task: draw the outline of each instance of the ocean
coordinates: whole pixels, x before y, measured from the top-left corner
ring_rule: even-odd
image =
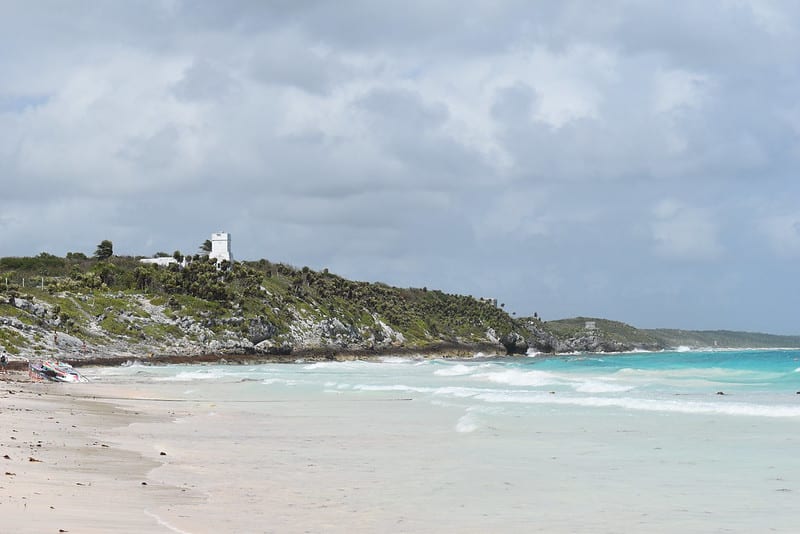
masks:
[[[233,475],[252,492],[268,526],[270,519],[279,522],[260,531],[283,531],[274,507],[308,507],[309,520],[299,531],[505,532],[522,529],[527,532],[797,532],[796,515],[800,492],[800,350],[683,350],[672,352],[486,358],[481,355],[461,360],[386,357],[378,361],[321,362],[251,365],[140,365],[86,370],[92,381],[136,390],[141,395],[199,407],[175,418],[174,424],[192,427],[194,443],[181,443],[187,427],[172,437],[161,427],[158,444],[200,455],[221,436],[232,436],[238,447],[218,453],[207,480]],[[165,476],[176,483],[187,472],[174,465]],[[226,524],[220,528],[248,528],[248,524]],[[209,483],[210,506],[218,498]],[[293,495],[291,502],[273,495]]]

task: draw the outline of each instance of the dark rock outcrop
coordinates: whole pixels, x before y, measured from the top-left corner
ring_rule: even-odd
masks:
[[[271,323],[263,317],[259,317],[261,316],[250,319],[247,332],[247,339],[255,345],[261,342],[272,338],[277,332],[277,328]]]
[[[505,348],[508,355],[519,354],[526,354],[529,347],[528,341],[521,335],[515,332],[511,332],[501,337],[500,342]]]

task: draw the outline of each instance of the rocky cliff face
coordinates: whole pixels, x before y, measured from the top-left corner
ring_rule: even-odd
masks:
[[[476,353],[522,355],[533,351],[546,353],[627,351],[637,348],[637,344],[616,340],[598,331],[592,332],[573,328],[567,336],[561,331],[555,333],[539,320],[513,320],[504,312],[472,298],[424,290],[400,290],[383,286],[363,286],[357,286],[351,301],[336,295],[296,298],[290,295],[264,291],[258,299],[234,299],[221,303],[183,295],[160,295],[126,292],[40,292],[36,295],[0,294],[0,346],[13,355],[26,358],[59,356],[64,358],[139,357],[150,354],[192,358],[207,355],[285,356],[314,352],[325,354],[425,351],[440,346],[443,352],[466,354]]]
[[[622,352],[645,348],[650,349],[661,348],[646,344],[617,340],[612,338],[601,331],[577,331],[567,335],[558,335],[547,329],[541,321],[529,320],[524,323],[529,333],[527,341],[531,349],[539,352],[548,353],[595,352]]]
[[[390,351],[394,348],[408,348],[406,336],[402,332],[386,323],[378,314],[365,312],[357,323],[341,317],[326,315],[315,309],[287,306],[281,313],[291,319],[279,325],[266,316],[228,309],[224,313],[204,311],[189,313],[141,294],[118,294],[101,297],[105,304],[100,311],[97,298],[67,293],[53,295],[50,302],[32,297],[8,299],[0,303],[0,346],[13,355],[26,358],[59,356],[76,358],[102,355],[139,357],[149,354],[169,354],[187,356],[207,354],[230,355],[284,355],[311,350],[348,351]],[[497,342],[488,335],[479,341],[492,344]],[[431,335],[430,343],[441,341]],[[70,314],[62,311],[69,306]]]

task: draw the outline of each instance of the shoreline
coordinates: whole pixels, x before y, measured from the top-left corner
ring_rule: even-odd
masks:
[[[453,359],[473,359],[479,354],[488,359],[530,357],[525,354],[509,354],[502,345],[486,343],[467,344],[461,343],[439,343],[416,347],[390,347],[367,349],[358,349],[327,347],[304,348],[284,354],[214,352],[191,354],[162,354],[148,353],[141,355],[130,354],[84,355],[65,354],[61,357],[57,356],[43,357],[39,356],[11,355],[6,367],[10,371],[27,371],[29,361],[40,359],[56,359],[76,367],[113,367],[136,361],[148,364],[162,365],[175,364],[229,364],[233,365],[288,364],[299,362],[348,361],[360,360],[373,361],[390,356]],[[680,348],[668,348],[655,351],[638,350],[613,352],[539,352],[534,355],[541,359],[582,354],[616,356],[644,353],[683,352]],[[694,347],[693,351],[727,352],[734,351],[776,351],[799,350],[791,347],[744,347],[738,348]]]
[[[389,383],[411,387],[337,388],[337,384],[384,385],[384,371],[356,366],[345,374],[322,365],[314,388],[293,382],[303,370],[277,366],[272,370],[287,383],[244,380],[161,381],[142,369],[97,372],[98,381],[68,385],[32,383],[22,370],[0,376],[0,426],[8,436],[0,442],[0,520],[4,532],[138,532],[198,534],[205,532],[506,532],[530,530],[531,525],[548,532],[646,531],[655,533],[706,532],[710,530],[794,532],[797,473],[795,419],[708,413],[654,412],[600,405],[485,403],[455,394],[442,396],[423,387],[431,372],[413,364],[404,367],[413,372]],[[440,386],[453,386],[446,374]]]
[[[501,345],[482,343],[470,344],[440,343],[417,347],[392,347],[369,349],[356,349],[329,347],[308,348],[300,349],[284,354],[231,353],[219,352],[189,355],[185,354],[157,354],[151,353],[140,356],[114,354],[105,356],[93,355],[76,356],[72,355],[56,356],[52,357],[76,367],[97,366],[117,366],[132,361],[139,361],[157,364],[197,364],[216,363],[239,364],[282,363],[293,363],[299,360],[314,362],[331,361],[373,360],[388,356],[410,356],[417,355],[427,358],[455,358],[472,357],[479,353],[485,353],[487,357],[500,357],[509,356]],[[27,362],[33,358],[15,355],[8,361],[8,370],[27,371]]]

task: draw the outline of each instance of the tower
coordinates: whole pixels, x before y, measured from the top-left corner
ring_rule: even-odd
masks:
[[[231,251],[231,241],[230,234],[223,232],[219,232],[211,234],[211,240],[212,246],[211,251],[209,254],[209,258],[216,259],[218,263],[224,260],[233,263],[233,257]]]

